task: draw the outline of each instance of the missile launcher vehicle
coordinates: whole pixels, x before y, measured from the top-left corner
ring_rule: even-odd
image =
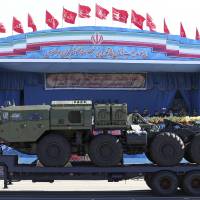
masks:
[[[190,162],[200,163],[200,133],[196,132],[188,138],[187,134],[178,135],[174,132],[153,131],[150,129],[142,129],[137,125],[135,125],[136,115],[127,113],[127,104],[94,104],[89,100],[73,100],[71,101],[54,101],[49,105],[8,106],[0,108],[0,139],[1,143],[16,149],[21,152],[28,154],[35,154],[44,166],[57,167],[65,166],[68,162],[72,154],[83,155],[89,155],[91,162],[97,166],[114,166],[123,165],[123,154],[130,154],[145,153],[152,162],[160,166],[172,166],[177,165],[185,155]],[[188,146],[191,148],[186,148]]]

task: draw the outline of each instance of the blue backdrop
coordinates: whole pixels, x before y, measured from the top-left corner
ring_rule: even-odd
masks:
[[[177,91],[179,90],[190,112],[191,112],[195,109],[200,115],[200,73],[147,73],[147,86],[146,90],[68,90],[70,89],[62,90],[45,90],[44,85],[44,74],[40,73],[14,72],[2,71],[0,74],[0,105],[3,105],[4,102],[9,100],[12,101],[14,100],[17,105],[22,103],[29,104],[40,104],[44,103],[49,104],[53,100],[82,99],[90,99],[96,102],[109,102],[128,103],[129,112],[132,112],[136,108],[142,112],[144,108],[147,108],[152,114],[156,111],[164,107],[169,108]]]
[[[130,90],[126,91],[122,90],[44,90],[44,85],[39,85],[37,86],[25,86],[24,92],[25,96],[25,104],[35,104],[33,103],[40,104],[45,103],[49,104],[53,100],[60,100],[81,99],[85,99],[92,100],[95,102],[115,102],[122,103],[126,102],[128,105],[129,112],[132,112],[135,108],[142,112],[144,108],[148,108],[151,113],[153,113],[163,107],[168,108],[170,105],[177,90],[162,91],[157,89],[141,90],[142,91],[134,90]]]
[[[16,105],[19,105],[20,103],[20,90],[0,90],[0,105],[4,105],[6,101],[15,102]]]

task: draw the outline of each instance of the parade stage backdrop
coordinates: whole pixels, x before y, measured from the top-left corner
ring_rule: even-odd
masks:
[[[129,113],[135,109],[142,110],[146,108],[152,113],[164,107],[169,109],[178,90],[187,106],[188,111],[192,112],[195,108],[196,112],[200,112],[199,102],[200,98],[200,42],[197,40],[193,40],[172,35],[138,30],[106,27],[72,27],[61,29],[41,31],[31,33],[27,33],[0,39],[0,102],[1,106],[7,100],[13,101],[17,104],[40,104],[44,103],[48,104],[53,100],[82,99],[90,99],[96,102],[109,102],[128,103]]]

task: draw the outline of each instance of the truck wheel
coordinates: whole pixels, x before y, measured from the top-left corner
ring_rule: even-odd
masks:
[[[200,171],[192,171],[194,172],[190,172],[187,174],[186,175],[183,180],[183,188],[185,192],[190,194],[194,196],[199,196],[200,194]]]
[[[0,156],[3,155],[2,145],[1,147],[0,145]]]
[[[116,137],[115,136],[102,134],[95,137],[91,142],[89,148],[89,155],[91,160],[95,165],[100,166],[115,166],[119,164],[122,160],[123,156],[123,149],[121,144],[118,138]]]
[[[150,154],[153,161],[155,163],[161,166],[173,166],[178,164],[182,159],[184,155],[184,144],[181,138],[173,133],[160,133],[160,134],[155,136],[155,137],[150,145]]]
[[[188,162],[193,163],[194,162],[191,156],[191,142],[185,146],[185,152],[184,157]]]
[[[178,181],[179,183],[178,188],[181,190],[179,191],[184,191],[183,185],[183,181],[184,175],[179,175],[178,177]]]
[[[151,178],[152,180],[152,175],[150,174],[146,174],[144,175],[144,179],[145,181],[147,186],[151,189],[152,189],[152,183]]]
[[[200,134],[197,134],[197,136],[196,134],[192,140],[190,150],[189,149],[191,160],[195,163],[200,164]]]
[[[66,138],[60,135],[56,134],[49,134],[41,139],[38,143],[37,146],[37,153],[39,160],[44,166],[55,167],[63,167],[69,160],[71,153],[71,148],[69,143]]]
[[[146,154],[145,155],[150,162],[153,162],[151,155],[149,151],[148,151],[144,153]]]
[[[166,171],[162,171],[157,173],[152,177],[151,182],[152,190],[159,195],[166,196],[170,196],[177,192],[178,184],[178,179],[176,175],[171,172]]]

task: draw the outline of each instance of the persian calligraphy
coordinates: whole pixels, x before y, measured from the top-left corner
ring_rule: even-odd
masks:
[[[145,73],[125,74],[118,74],[114,73],[110,74],[104,73],[68,73],[62,74],[64,73],[60,74],[46,74],[46,89],[62,89],[66,88],[67,89],[71,88],[94,89],[144,89],[146,86],[146,75]]]
[[[94,46],[96,47],[91,46],[83,47],[69,46],[65,48],[63,46],[62,48],[56,47],[52,47],[47,49],[43,49],[43,54],[44,58],[67,58],[65,59],[81,58],[108,59],[147,59],[149,56],[147,51],[143,49],[130,48],[126,47],[122,48],[106,47],[100,47]]]

